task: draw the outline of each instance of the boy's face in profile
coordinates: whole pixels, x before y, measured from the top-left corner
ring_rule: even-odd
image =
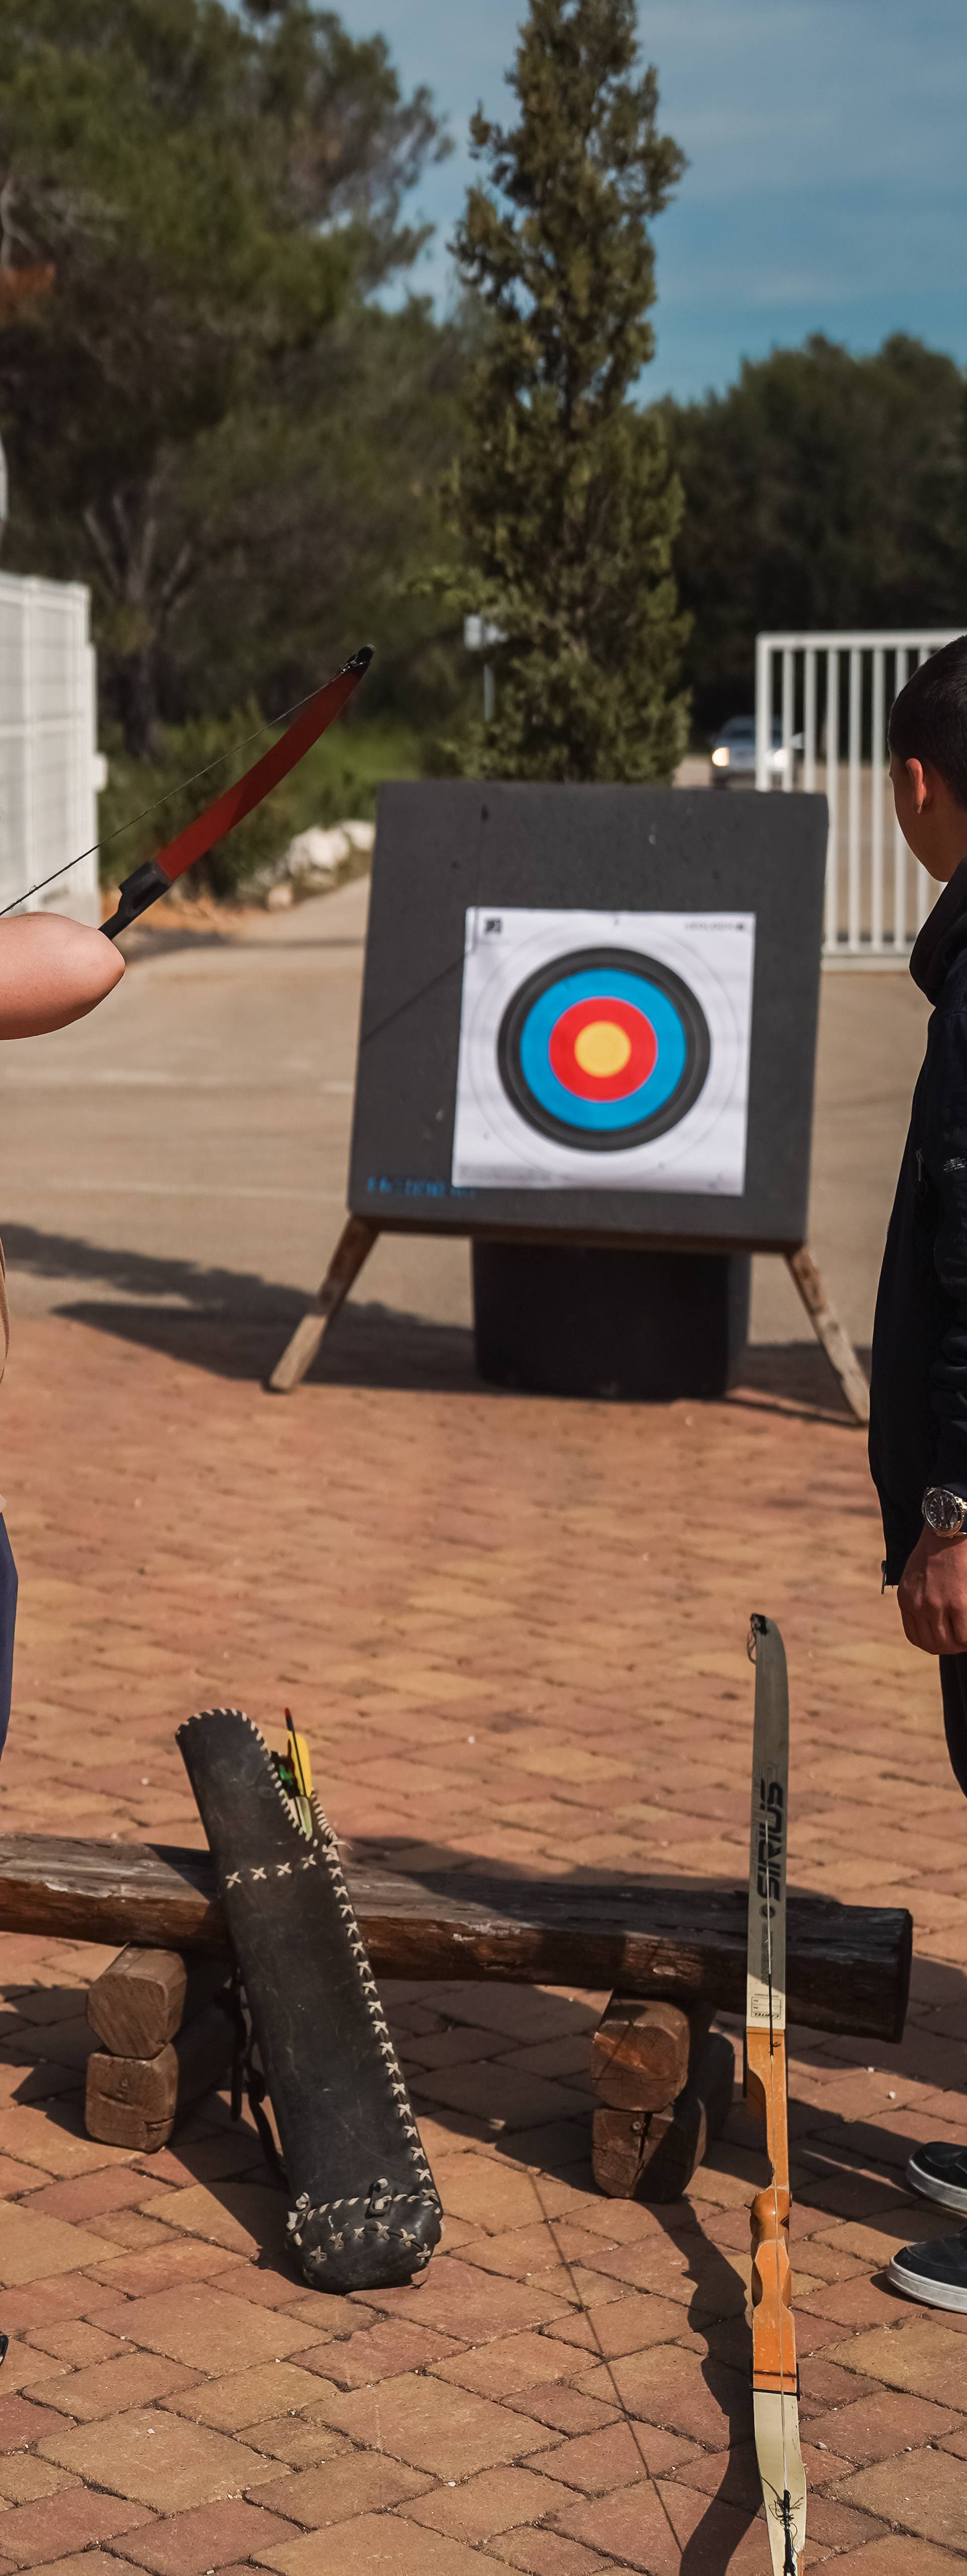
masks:
[[[889,772],[898,824],[913,855],[936,882],[946,883],[967,854],[967,810],[958,804],[936,769],[915,759],[903,760],[895,751],[891,756]]]

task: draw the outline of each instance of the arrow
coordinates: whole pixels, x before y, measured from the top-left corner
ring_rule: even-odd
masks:
[[[764,2119],[771,2179],[751,2206],[754,2433],[768,2529],[773,2576],[802,2576],[806,2521],[806,2494],[798,2422],[798,2385],[788,2236],[790,2205],[786,2050],[786,1873],[788,1786],[788,1685],[784,1647],[776,1624],[754,1613],[748,1646],[756,1668],[750,1846],[746,2034],[746,2092]]]
[[[227,788],[162,849],[121,882],[119,905],[114,915],[101,926],[105,936],[112,940],[161,896],[182,875],[252,811],[308,751],[341,712],[370,664],[373,648],[362,647],[335,677],[310,696],[280,738],[237,782]]]

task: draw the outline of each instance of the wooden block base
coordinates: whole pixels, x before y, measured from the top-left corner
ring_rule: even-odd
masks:
[[[111,2055],[134,2058],[152,2058],[164,2049],[180,2029],[212,2000],[226,1982],[225,1960],[186,1957],[179,1951],[128,1947],[97,1978],[88,1992],[87,2020],[104,2047]]]
[[[85,2112],[87,2135],[103,2143],[151,2152],[167,2143],[177,2120],[223,2078],[231,2062],[234,2032],[227,2011],[214,2002],[184,2026],[175,2039],[151,2057],[122,2056],[105,2052],[93,2052],[87,2063]]]
[[[613,1994],[591,2041],[590,2073],[599,2104],[640,2113],[663,2109],[675,2101],[687,2081],[689,2066],[711,2023],[712,2002],[695,2002],[688,2006],[664,1997],[638,1997]]]
[[[706,2153],[709,2142],[720,2132],[731,2106],[734,2078],[734,2059],[731,2044],[722,2034],[711,2032],[698,2049],[684,2088],[667,2108],[648,2111],[602,2107],[595,2110],[593,2125],[593,2169],[598,2188],[610,2196],[665,2202],[680,2198]]]

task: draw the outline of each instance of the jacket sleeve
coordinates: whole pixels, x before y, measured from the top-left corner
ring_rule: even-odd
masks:
[[[925,1183],[935,1202],[934,1265],[945,1308],[944,1326],[930,1376],[930,1397],[938,1428],[932,1479],[967,1495],[967,980],[959,997],[940,1006],[933,1074],[927,1101],[922,1152]]]

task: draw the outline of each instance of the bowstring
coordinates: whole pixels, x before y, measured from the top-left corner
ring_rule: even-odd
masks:
[[[174,786],[46,877],[34,883],[8,905],[0,908],[0,918],[5,917],[91,855],[96,855],[138,824],[160,810],[167,803],[271,731],[287,723],[320,692],[321,682],[279,715],[265,721],[246,736],[240,738],[187,778],[177,781]]]

